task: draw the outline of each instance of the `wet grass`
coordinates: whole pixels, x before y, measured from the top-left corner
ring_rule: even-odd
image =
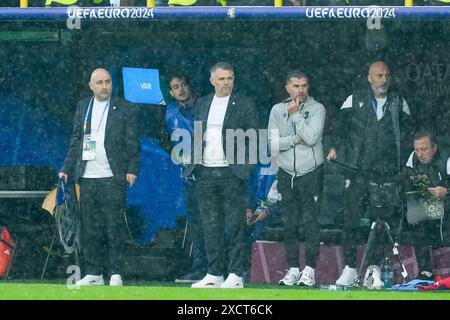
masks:
[[[249,284],[243,289],[238,290],[222,289],[193,289],[188,285],[178,285],[171,283],[147,282],[131,282],[122,287],[108,287],[110,286],[70,288],[62,281],[43,282],[37,281],[1,281],[0,286],[0,299],[5,300],[450,300],[450,290],[408,292],[376,291],[357,289],[342,291],[328,291],[315,288],[281,287],[276,285],[256,284]]]

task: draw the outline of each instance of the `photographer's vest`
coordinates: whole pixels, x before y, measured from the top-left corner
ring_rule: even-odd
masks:
[[[415,188],[411,180],[411,176],[426,175],[426,179],[430,181],[431,186],[441,186],[448,189],[450,183],[449,179],[450,173],[450,162],[449,151],[444,149],[439,148],[432,161],[428,164],[423,164],[419,161],[415,152],[411,154],[406,165],[406,174],[405,179],[406,190],[414,190]],[[444,241],[443,230],[442,232],[443,223],[448,225],[448,211],[450,208],[450,197],[448,194],[444,199],[444,208],[446,212],[440,222],[440,230],[441,240]],[[444,218],[447,222],[444,223]]]
[[[402,107],[402,102],[396,93],[389,93],[384,108],[385,111],[383,117],[378,121],[375,113],[372,109],[372,105],[374,98],[368,94],[363,95],[356,93],[353,97],[352,114],[348,139],[354,151],[353,157],[354,165],[366,171],[370,171],[389,176],[399,174],[401,166],[400,160],[401,156],[400,136],[399,113]]]

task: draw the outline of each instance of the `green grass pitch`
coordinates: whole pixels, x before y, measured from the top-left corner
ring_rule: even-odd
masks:
[[[421,292],[396,292],[381,290],[352,289],[345,291],[329,291],[316,288],[284,287],[266,284],[249,284],[243,289],[193,289],[188,285],[177,285],[169,283],[145,282],[131,283],[122,287],[108,287],[110,286],[69,288],[64,281],[56,283],[1,281],[0,286],[0,300],[7,300],[450,300],[450,291],[444,290]]]

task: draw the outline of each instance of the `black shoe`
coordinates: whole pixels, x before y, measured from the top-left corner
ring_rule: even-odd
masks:
[[[193,272],[180,277],[176,279],[175,278],[175,283],[194,283],[199,281],[202,280],[206,273]]]
[[[423,280],[434,281],[435,276],[432,272],[426,271],[422,271],[413,279],[418,280]]]

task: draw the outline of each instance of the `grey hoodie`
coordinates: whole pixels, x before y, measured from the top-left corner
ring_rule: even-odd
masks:
[[[324,162],[322,139],[326,111],[323,105],[310,96],[308,96],[300,111],[289,115],[287,109],[288,103],[281,103],[274,105],[271,111],[269,119],[268,129],[269,143],[276,143],[278,139],[279,151],[278,161],[279,167],[292,176],[302,176],[312,171]],[[304,142],[300,144],[294,144],[296,135],[301,138]],[[275,151],[271,150],[273,156]]]

